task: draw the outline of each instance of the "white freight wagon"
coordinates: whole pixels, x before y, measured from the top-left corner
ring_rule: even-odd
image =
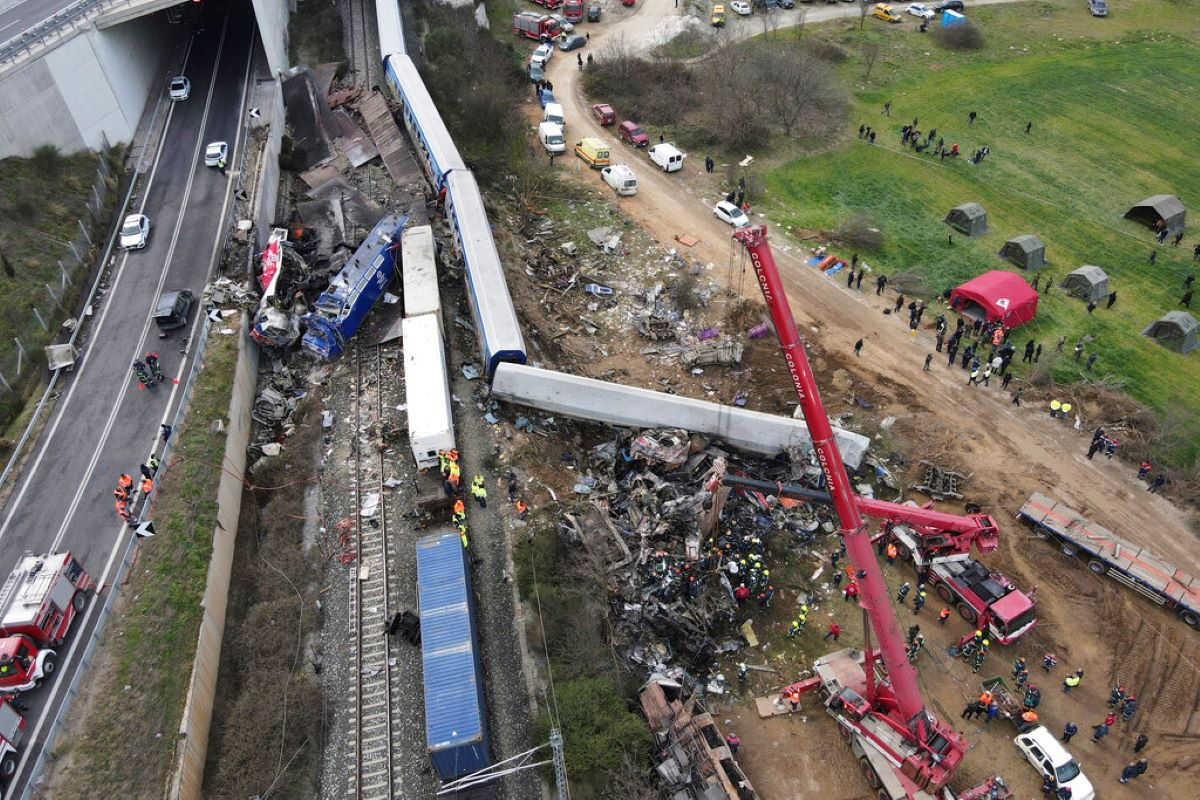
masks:
[[[405,317],[416,317],[425,314],[434,314],[441,328],[442,322],[436,258],[436,247],[431,226],[415,226],[405,230],[402,239],[402,260],[404,311]]]
[[[409,439],[415,461],[419,470],[438,465],[438,451],[455,449],[455,441],[447,367],[441,329],[434,314],[423,314],[419,316],[405,318],[402,326]]]

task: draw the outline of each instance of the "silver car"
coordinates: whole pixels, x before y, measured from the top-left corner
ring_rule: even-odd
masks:
[[[145,248],[151,224],[146,216],[139,214],[131,214],[125,218],[120,231],[119,246],[125,250],[140,249]]]
[[[189,99],[191,88],[190,80],[184,76],[177,76],[172,78],[169,84],[169,96],[172,101],[183,101]]]
[[[228,144],[223,141],[210,143],[206,147],[204,159],[205,166],[210,167],[218,166],[220,162],[227,160],[228,150]]]

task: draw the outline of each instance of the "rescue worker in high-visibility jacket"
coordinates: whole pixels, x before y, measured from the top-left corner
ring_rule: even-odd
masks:
[[[479,504],[481,508],[486,506],[487,491],[485,485],[485,478],[481,475],[476,475],[473,479],[470,491],[472,495]]]

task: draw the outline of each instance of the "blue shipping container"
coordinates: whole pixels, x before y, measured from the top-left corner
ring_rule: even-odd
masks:
[[[442,780],[447,781],[490,766],[486,713],[467,550],[456,533],[444,532],[421,537],[416,543],[418,596],[421,630],[427,751]]]

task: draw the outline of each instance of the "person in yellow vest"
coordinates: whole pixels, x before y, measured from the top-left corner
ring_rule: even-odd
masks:
[[[447,455],[445,450],[438,450],[437,454],[439,466],[439,473],[444,476],[447,475],[448,470],[447,466],[448,460]]]
[[[456,528],[463,546],[465,548],[469,548],[469,543],[466,523],[464,521],[457,524]]]
[[[1060,414],[1060,418],[1066,419],[1072,408],[1071,403],[1063,403],[1061,407]]]
[[[1050,402],[1050,417],[1057,417],[1058,413],[1062,406],[1061,402],[1055,399]]]
[[[486,506],[487,493],[484,479],[482,475],[476,475],[473,480],[470,491],[472,495],[477,501],[481,508]]]

